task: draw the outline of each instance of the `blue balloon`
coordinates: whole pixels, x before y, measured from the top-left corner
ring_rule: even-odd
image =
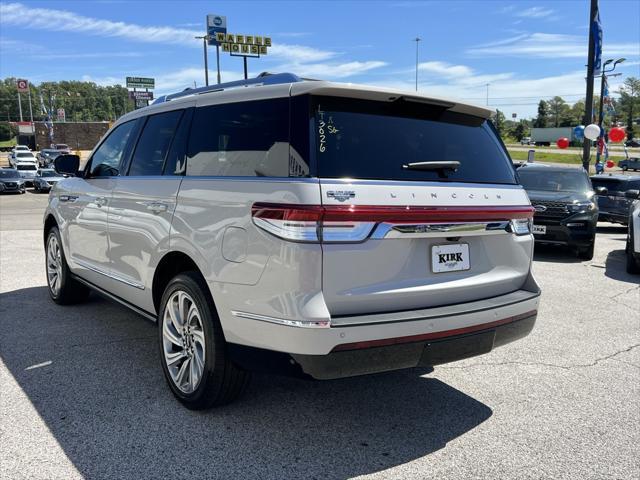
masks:
[[[585,127],[581,125],[577,126],[573,129],[573,131],[574,137],[578,140],[582,140],[584,137],[584,131]]]

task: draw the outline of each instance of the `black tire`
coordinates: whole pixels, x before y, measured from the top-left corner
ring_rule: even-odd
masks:
[[[201,410],[223,405],[230,403],[238,398],[244,391],[250,380],[250,373],[236,365],[229,359],[225,337],[216,310],[208,288],[202,276],[198,272],[190,271],[179,274],[170,281],[163,294],[158,313],[158,327],[160,359],[165,378],[172,392],[180,402],[188,408],[194,410]],[[172,295],[179,291],[183,291],[191,297],[200,314],[204,334],[206,351],[204,365],[204,370],[194,391],[190,393],[186,393],[179,388],[173,380],[165,359],[163,329],[164,313],[168,302]]]
[[[585,247],[579,247],[577,251],[577,255],[579,259],[586,260],[592,260],[594,256],[595,241],[595,237],[591,242],[589,246]]]
[[[626,247],[625,249],[626,253],[626,269],[627,273],[634,274],[640,274],[640,261],[635,257],[633,249],[634,242],[633,231],[633,227],[630,223],[629,228],[629,232],[627,236]]]
[[[627,171],[628,169],[628,167],[627,166],[623,166],[622,168],[621,166],[622,171]]]
[[[73,279],[67,264],[58,229],[57,227],[52,227],[47,234],[47,239],[45,243],[45,270],[49,294],[54,302],[61,305],[68,305],[80,303],[86,300],[91,290],[86,286]],[[60,250],[59,261],[60,265],[59,274],[59,280],[60,284],[57,291],[52,287],[50,277],[48,270],[49,266],[49,250],[51,246],[50,238],[54,236]]]

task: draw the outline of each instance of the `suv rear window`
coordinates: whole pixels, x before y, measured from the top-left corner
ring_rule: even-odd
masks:
[[[521,184],[528,190],[535,190],[559,192],[563,191],[576,192],[587,192],[591,191],[591,186],[585,172],[581,169],[576,168],[575,171],[559,171],[552,168],[546,169],[532,169],[525,166],[518,169],[518,177]]]
[[[416,181],[439,181],[512,184],[516,183],[512,164],[490,123],[483,119],[448,111],[446,107],[408,101],[402,99],[392,102],[379,102],[330,97],[314,97],[312,104],[314,115],[315,156],[318,176],[325,178],[347,178]],[[404,169],[403,165],[410,163],[456,161],[461,163],[457,171],[433,171]]]

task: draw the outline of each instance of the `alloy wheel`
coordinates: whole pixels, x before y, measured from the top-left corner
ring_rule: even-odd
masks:
[[[49,287],[54,297],[59,294],[62,280],[62,262],[60,245],[59,245],[57,237],[54,235],[50,235],[47,246],[47,275]]]
[[[206,349],[203,322],[199,311],[192,297],[183,290],[178,290],[171,295],[166,303],[162,318],[162,330],[164,359],[174,385],[182,392],[186,394],[194,393],[200,382],[204,371]]]

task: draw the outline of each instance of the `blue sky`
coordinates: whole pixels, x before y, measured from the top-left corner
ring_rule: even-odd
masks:
[[[17,76],[35,83],[52,80],[90,80],[102,84],[123,84],[125,76],[147,76],[156,78],[156,94],[165,93],[204,83],[202,43],[192,37],[204,33],[206,13],[226,14],[230,33],[271,35],[274,45],[267,57],[249,61],[250,76],[263,71],[290,71],[300,75],[347,82],[375,84],[413,90],[415,86],[415,37],[419,35],[419,90],[437,95],[453,96],[484,105],[488,88],[490,105],[523,118],[535,115],[537,100],[559,94],[571,103],[584,95],[589,0],[553,1],[364,1],[341,2],[328,0],[315,2],[255,1],[216,2],[170,1],[47,1],[0,2],[0,77]],[[611,80],[612,90],[627,76],[640,76],[640,0],[599,0],[604,33],[604,58],[628,58],[617,70],[624,75]],[[234,80],[242,76],[242,59],[221,55],[222,80]],[[210,49],[210,79],[215,79],[215,51]]]

